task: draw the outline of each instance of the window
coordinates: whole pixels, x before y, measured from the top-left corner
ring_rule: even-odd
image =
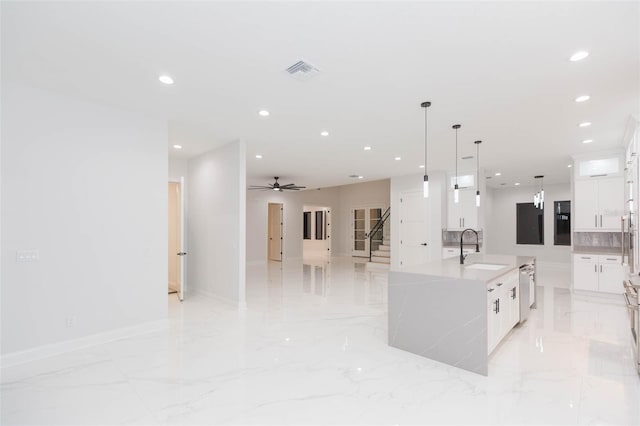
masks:
[[[315,239],[318,240],[324,240],[325,238],[324,225],[324,212],[322,211],[316,211],[315,214]]]
[[[554,245],[564,245],[568,246],[571,245],[571,201],[554,201]]]
[[[311,239],[311,212],[303,212],[303,239]]]
[[[523,244],[544,245],[544,210],[536,208],[533,203],[517,203],[517,244]]]

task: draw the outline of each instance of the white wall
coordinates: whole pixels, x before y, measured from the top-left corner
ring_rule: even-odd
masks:
[[[303,209],[305,205],[325,206],[331,208],[331,218],[332,235],[331,249],[332,255],[351,255],[351,208],[355,206],[378,204],[389,206],[389,180],[382,180],[320,189],[295,192],[257,191],[247,191],[247,261],[252,263],[265,262],[267,257],[267,209],[270,202],[283,204],[283,259],[301,258],[303,254]]]
[[[445,226],[446,218],[446,178],[444,172],[430,172],[429,177],[428,217],[428,233],[427,231],[429,254],[429,260],[436,260],[441,258],[442,254],[442,230]],[[423,191],[423,174],[414,174],[404,176],[396,177],[391,178],[390,187],[391,209],[391,268],[396,269],[400,267],[399,252],[400,254],[400,242],[398,238],[393,237],[399,234],[400,225],[397,212],[400,212],[400,196],[402,192],[411,191]]]
[[[134,114],[37,90],[3,82],[2,93],[2,304],[2,353],[6,354],[128,326],[167,318],[167,127],[165,123]],[[17,250],[37,250],[41,259],[36,262],[16,262]]]
[[[193,158],[188,163],[187,194],[188,192],[187,229],[188,243],[187,252],[188,288],[244,307],[246,303],[245,299],[246,183],[246,144],[242,141],[236,141]]]
[[[179,182],[181,177],[185,176],[185,180],[187,176],[188,163],[186,159],[176,158],[169,158],[168,163],[168,177],[169,181],[174,182]]]
[[[492,254],[508,254],[536,256],[538,261],[562,263],[570,263],[571,246],[554,246],[554,222],[553,201],[561,201],[572,200],[570,184],[545,185],[544,240],[544,245],[516,245],[516,203],[532,202],[535,190],[533,186],[522,186],[510,188],[489,190],[492,198],[491,209],[491,215],[487,216],[488,231],[486,236],[487,242],[487,253]]]

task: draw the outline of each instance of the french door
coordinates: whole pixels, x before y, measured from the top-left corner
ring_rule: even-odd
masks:
[[[374,206],[372,207],[360,207],[351,209],[351,231],[352,239],[351,248],[353,256],[364,257],[369,257],[370,241],[369,237],[371,232],[380,220],[384,211],[383,206]],[[379,246],[383,243],[383,233],[381,229],[374,233],[371,243],[371,250],[377,250]]]

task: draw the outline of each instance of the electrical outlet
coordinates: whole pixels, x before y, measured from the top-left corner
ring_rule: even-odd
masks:
[[[66,326],[67,328],[71,328],[75,327],[76,321],[76,317],[74,316],[68,316],[66,319]]]
[[[39,251],[37,250],[18,250],[16,253],[16,261],[19,262],[35,262],[39,261]]]

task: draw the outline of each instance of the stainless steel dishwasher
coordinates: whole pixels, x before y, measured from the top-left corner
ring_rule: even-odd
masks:
[[[535,263],[520,266],[519,284],[520,296],[520,314],[519,323],[522,323],[528,319],[531,307],[535,308],[536,299],[535,282]]]

